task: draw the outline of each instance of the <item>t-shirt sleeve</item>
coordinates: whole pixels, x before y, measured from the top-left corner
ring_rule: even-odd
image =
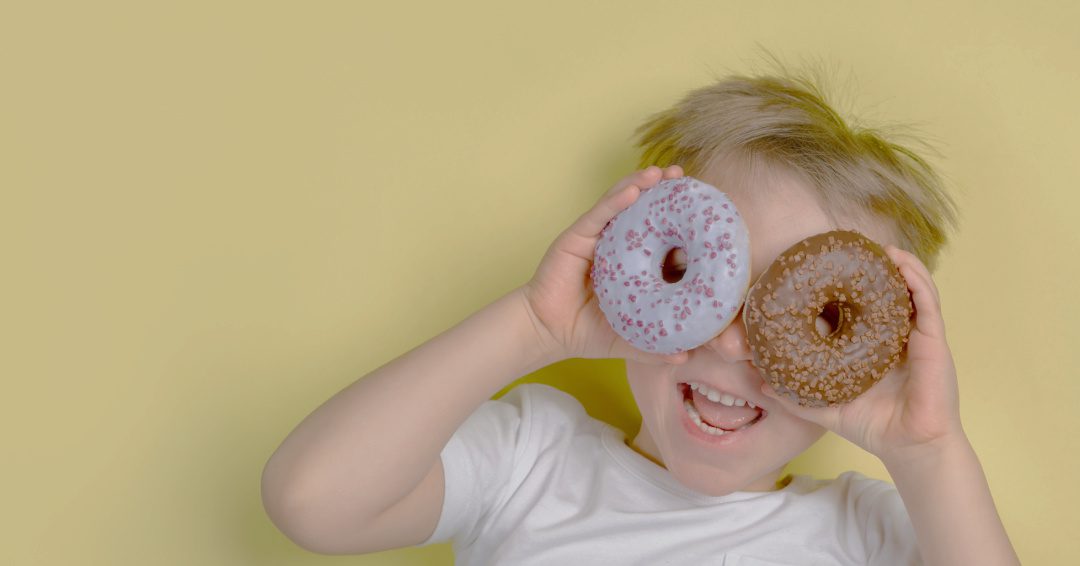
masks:
[[[512,396],[509,392],[502,399],[485,401],[455,432],[441,452],[444,474],[444,500],[438,524],[431,537],[420,546],[451,540],[470,541],[475,539],[483,510],[492,508],[503,493],[512,472],[515,450],[522,427],[522,414],[519,395]]]
[[[534,467],[548,445],[557,442],[557,438],[586,415],[580,404],[569,394],[543,384],[523,384],[512,389],[500,399],[486,401],[458,428],[441,453],[444,470],[444,501],[439,521],[433,534],[421,546],[452,540],[458,545],[471,545],[515,493],[523,479]],[[499,516],[500,522],[514,518]]]
[[[862,485],[857,489],[856,512],[857,518],[863,529],[863,538],[867,555],[867,565],[923,565],[917,544],[915,533],[908,514],[899,493],[893,485],[887,482],[864,477],[854,480]]]

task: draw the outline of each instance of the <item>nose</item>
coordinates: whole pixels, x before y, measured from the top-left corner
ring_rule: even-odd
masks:
[[[705,347],[717,353],[727,362],[732,363],[750,360],[752,356],[747,340],[742,310],[721,333],[705,344]]]

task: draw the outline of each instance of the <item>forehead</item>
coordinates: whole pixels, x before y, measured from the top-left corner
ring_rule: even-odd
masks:
[[[724,164],[719,163],[698,177],[725,192],[735,204],[750,233],[751,257],[751,283],[784,251],[801,240],[820,233],[838,229],[857,230],[880,244],[897,244],[896,238],[884,226],[831,217],[823,209],[813,188],[799,176],[782,168],[757,164],[750,167],[724,168]]]
[[[707,175],[702,180],[724,191],[735,204],[750,233],[751,257],[751,282],[769,266],[779,254],[796,243],[812,235],[836,229],[835,225],[818,203],[811,189],[796,177],[778,172],[762,173],[755,172],[748,175]]]

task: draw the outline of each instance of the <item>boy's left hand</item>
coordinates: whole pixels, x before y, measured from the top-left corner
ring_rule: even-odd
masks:
[[[765,382],[761,389],[766,395],[783,403],[786,410],[798,417],[823,426],[880,458],[886,464],[916,456],[920,451],[946,445],[952,440],[965,438],[960,420],[957,378],[953,359],[946,339],[938,291],[928,270],[915,255],[890,245],[885,247],[886,252],[899,269],[910,290],[915,309],[915,318],[907,346],[906,358],[877,383],[851,402],[836,407],[808,408],[780,396]]]

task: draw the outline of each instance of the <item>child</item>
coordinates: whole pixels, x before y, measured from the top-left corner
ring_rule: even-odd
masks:
[[[440,335],[348,386],[305,419],[267,462],[262,483],[264,506],[277,527],[306,549],[327,554],[363,553],[451,540],[461,564],[1018,564],[994,506],[984,474],[960,423],[956,375],[944,332],[937,291],[929,273],[954,213],[932,170],[917,155],[870,132],[851,129],[826,105],[808,80],[767,77],[727,79],[696,91],[640,128],[643,164],[656,163],[623,179],[552,243],[532,279]],[[672,356],[639,352],[616,336],[597,306],[588,278],[595,242],[606,223],[657,181],[683,176],[685,171],[730,195],[751,231],[751,282],[781,252],[804,237],[835,229],[855,229],[883,245],[907,282],[917,313],[904,362],[862,396],[841,407],[807,409],[775,395],[752,365],[741,317],[704,346]],[[520,376],[569,357],[626,359],[627,377],[643,421],[633,440],[608,424],[592,419],[572,396],[542,384],[520,385],[495,402],[489,397]],[[760,407],[764,416],[720,445],[702,443],[683,428],[683,384],[697,382]],[[827,481],[781,475],[786,464],[820,438],[829,429],[882,459],[896,486],[851,472]]]

